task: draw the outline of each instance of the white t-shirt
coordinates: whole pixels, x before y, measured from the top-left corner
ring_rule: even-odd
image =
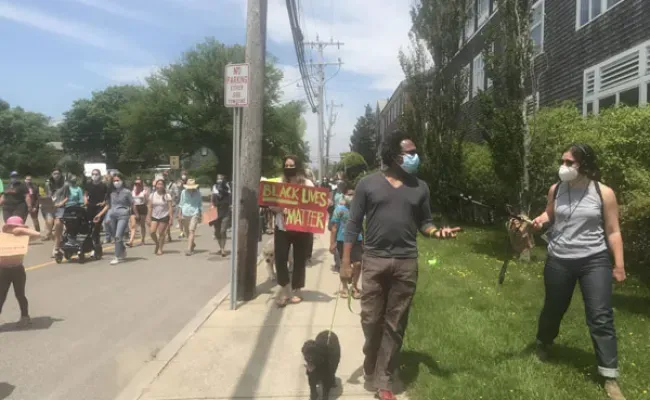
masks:
[[[276,213],[275,222],[275,224],[278,230],[280,230],[284,231],[284,214],[282,213]],[[315,186],[313,182],[309,179],[305,179],[304,186],[310,187],[314,187]]]
[[[136,194],[135,188],[132,192],[133,201],[134,205],[138,206],[139,205],[145,205],[146,203],[145,199],[148,197],[148,191],[145,187],[139,194]]]
[[[152,204],[152,218],[161,219],[169,216],[169,211],[168,202],[172,201],[172,198],[170,194],[159,195],[156,191],[150,195],[150,199]]]

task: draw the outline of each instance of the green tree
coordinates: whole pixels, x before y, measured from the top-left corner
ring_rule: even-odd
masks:
[[[11,108],[8,103],[0,100],[0,163],[3,170],[16,170],[23,175],[29,173],[36,176],[48,174],[55,165],[58,159],[56,151],[46,143],[58,140],[58,135],[56,129],[52,127],[50,118],[42,114],[26,111],[19,107]]]
[[[278,173],[282,171],[282,164],[281,160],[283,155],[291,154],[295,155],[302,160],[305,164],[309,164],[309,148],[307,143],[304,139],[306,128],[306,123],[302,115],[305,110],[305,106],[303,102],[291,102],[273,107],[266,107],[265,112],[263,146],[262,174],[270,176]]]
[[[377,122],[376,114],[373,111],[372,107],[368,103],[365,107],[364,115],[358,118],[352,134],[350,138],[350,148],[351,152],[355,152],[361,155],[365,161],[366,164],[372,168],[377,167],[377,160],[378,144],[376,140]]]
[[[224,71],[227,64],[244,62],[244,47],[239,45],[228,46],[214,39],[208,39],[183,54],[179,62],[167,66],[147,79],[148,87],[144,96],[138,101],[131,104],[122,115],[122,124],[132,133],[125,141],[125,151],[132,156],[145,153],[186,156],[193,153],[203,146],[213,151],[217,158],[218,169],[225,173],[230,173],[232,162],[232,111],[224,106]],[[301,153],[290,141],[302,141],[296,135],[288,136],[287,129],[296,129],[296,106],[276,106],[281,93],[278,87],[283,75],[269,60],[266,67],[265,108],[265,136],[272,145],[266,157],[277,157],[279,151],[293,151]],[[271,168],[268,159],[264,167]],[[285,135],[281,139],[275,135]]]
[[[531,137],[528,123],[527,108],[525,103],[527,86],[530,82],[532,53],[532,42],[530,38],[530,24],[531,0],[503,0],[499,5],[500,22],[489,31],[487,43],[484,53],[487,76],[493,81],[493,88],[488,92],[484,92],[480,97],[480,123],[485,133],[485,138],[491,151],[496,173],[505,186],[514,189],[510,191],[509,202],[518,205],[520,209],[526,213],[530,212],[531,196],[530,167]],[[536,79],[533,78],[533,93]],[[492,42],[495,46],[492,52]]]
[[[81,99],[74,102],[71,109],[64,114],[64,119],[60,126],[64,149],[77,157],[86,161],[105,161],[111,167],[118,167],[122,169],[131,162],[124,154],[122,145],[128,133],[127,128],[121,122],[121,114],[125,109],[127,105],[142,97],[145,89],[139,86],[126,85],[122,86],[111,86],[102,91],[94,92],[91,99]]]
[[[402,128],[414,137],[423,159],[420,176],[428,182],[434,195],[432,199],[436,208],[446,214],[451,213],[457,203],[450,196],[459,182],[462,175],[462,145],[464,137],[463,113],[462,104],[468,89],[466,72],[456,73],[450,62],[459,49],[459,39],[467,17],[465,0],[419,0],[411,10],[413,29],[410,34],[411,44],[411,54],[400,52],[400,61],[407,78],[408,85],[407,90],[410,98],[401,121]]]

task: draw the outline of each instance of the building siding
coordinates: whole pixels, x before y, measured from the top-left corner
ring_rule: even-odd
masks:
[[[533,61],[534,68],[533,73],[536,78],[535,91],[529,81],[528,89],[531,95],[535,92],[539,93],[539,106],[554,106],[566,101],[573,101],[581,110],[583,98],[583,78],[585,70],[607,59],[650,39],[650,0],[625,0],[576,31],[577,0],[545,0],[544,33],[543,52],[535,57]],[[501,22],[498,9],[483,26],[460,49],[448,66],[445,74],[458,74],[465,66],[469,65],[469,75],[473,78],[473,60],[484,48],[489,27]],[[481,132],[478,126],[479,108],[478,97],[470,95],[470,99],[463,108],[466,139],[474,141],[482,140]],[[492,3],[491,10],[495,9]]]

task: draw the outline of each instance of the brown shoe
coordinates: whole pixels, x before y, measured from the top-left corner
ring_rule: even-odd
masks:
[[[605,390],[610,399],[615,400],[626,400],[620,388],[616,379],[611,379],[609,378],[605,380],[604,387]]]

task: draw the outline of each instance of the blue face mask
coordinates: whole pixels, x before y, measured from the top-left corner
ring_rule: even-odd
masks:
[[[419,156],[416,154],[406,154],[401,157],[403,157],[403,161],[401,166],[404,171],[410,174],[415,174],[417,173],[420,162]]]

